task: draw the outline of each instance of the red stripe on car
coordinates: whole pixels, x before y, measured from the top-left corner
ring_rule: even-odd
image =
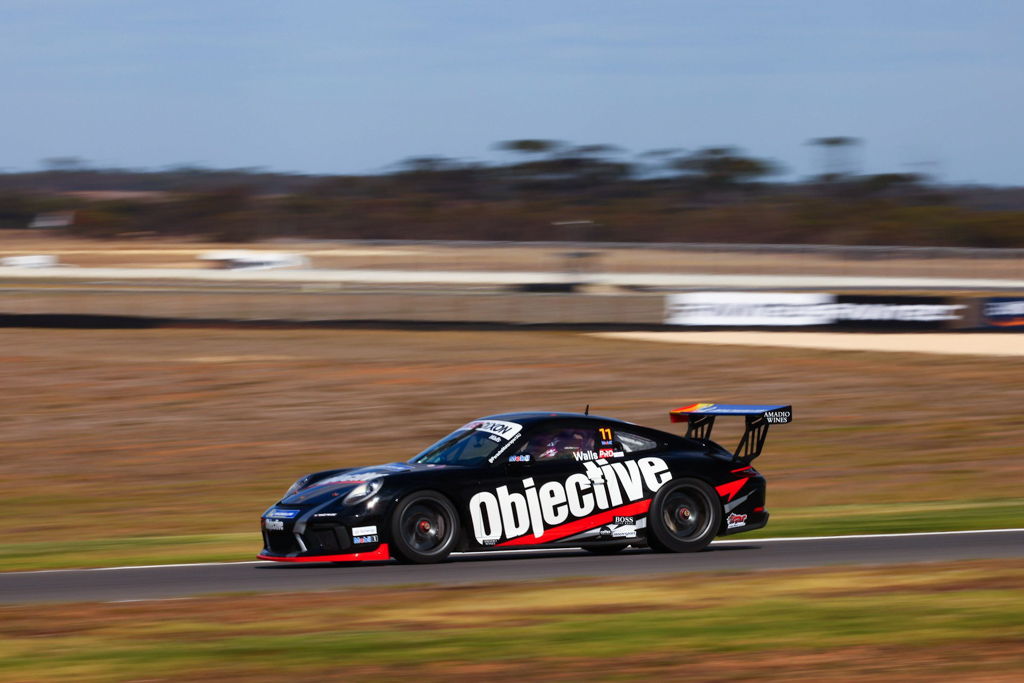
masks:
[[[528,534],[496,545],[501,546],[529,545],[550,542],[582,532],[612,522],[615,516],[631,516],[646,513],[649,509],[651,501],[647,499],[597,513],[593,515],[548,529],[539,537]]]

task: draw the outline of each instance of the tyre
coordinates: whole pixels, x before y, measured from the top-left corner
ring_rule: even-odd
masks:
[[[437,563],[445,560],[454,548],[458,539],[459,529],[458,517],[455,508],[447,498],[436,492],[424,491],[410,494],[399,501],[392,516],[390,525],[391,537],[391,554],[401,562],[419,564]]]
[[[648,543],[652,549],[664,552],[694,552],[704,549],[717,534],[722,518],[722,509],[715,491],[706,483],[698,479],[684,478],[671,481],[662,486],[652,501],[648,517]]]
[[[628,544],[592,544],[579,546],[584,550],[597,555],[610,555],[618,553],[628,547]]]

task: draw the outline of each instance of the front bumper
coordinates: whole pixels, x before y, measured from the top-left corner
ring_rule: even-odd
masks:
[[[262,560],[268,560],[282,562],[347,562],[370,561],[385,561],[391,559],[387,543],[380,543],[375,550],[362,552],[328,555],[305,554],[297,555],[280,555],[264,549],[257,557]]]
[[[379,534],[381,528],[376,519],[372,520],[361,514],[346,515],[317,513],[316,509],[302,510],[271,508],[262,516],[261,525],[264,547],[258,555],[260,559],[285,562],[333,562],[386,560],[391,558],[388,546]]]

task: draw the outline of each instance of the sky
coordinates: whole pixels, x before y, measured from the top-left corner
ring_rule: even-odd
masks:
[[[253,167],[300,173],[384,173],[405,158],[434,155],[484,163],[508,158],[493,143],[518,138],[558,139],[576,144],[612,144],[624,149],[626,158],[654,149],[731,145],[784,166],[788,180],[823,172],[820,151],[807,141],[824,136],[852,136],[862,141],[848,163],[859,173],[919,172],[942,182],[1024,186],[1024,3],[1014,0],[514,0],[276,0],[0,0],[0,171],[36,170],[46,158],[75,156],[101,167],[160,168],[182,164],[224,168]]]

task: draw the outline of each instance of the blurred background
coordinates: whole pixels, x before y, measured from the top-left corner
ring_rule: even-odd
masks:
[[[7,571],[250,560],[259,549],[258,515],[296,478],[314,470],[407,459],[460,424],[485,414],[535,409],[596,412],[667,430],[669,409],[697,401],[794,404],[795,422],[773,431],[758,467],[768,478],[772,523],[750,538],[1024,528],[1019,406],[1024,402],[1024,143],[1019,133],[1024,8],[1002,2],[699,2],[337,3],[140,3],[124,0],[5,1],[0,14],[0,277],[0,483],[0,566]],[[434,679],[685,676],[696,679],[1017,680],[1024,672],[1021,560],[980,556],[970,561],[853,564],[711,574],[689,571],[620,580],[600,556],[579,580],[348,589],[288,595],[222,595],[168,602],[1,605],[0,680],[231,678],[278,681],[282,672],[336,679],[341,656],[348,675]]]

